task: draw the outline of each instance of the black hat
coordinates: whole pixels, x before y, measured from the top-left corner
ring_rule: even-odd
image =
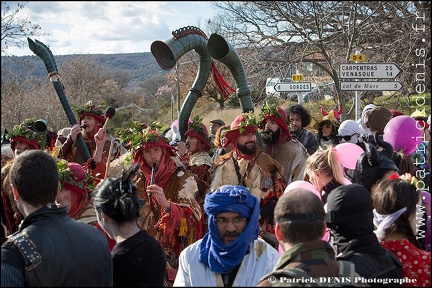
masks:
[[[332,233],[340,236],[346,239],[354,239],[362,235],[373,234],[373,203],[369,191],[361,185],[358,184],[340,185],[330,192],[327,199],[327,226],[332,229]]]
[[[213,119],[215,120],[211,120],[210,123],[212,123],[217,124],[221,126],[225,125],[225,122],[223,120],[219,119]]]

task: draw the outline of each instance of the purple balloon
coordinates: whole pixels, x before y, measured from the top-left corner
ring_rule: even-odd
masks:
[[[422,142],[423,138],[422,127],[418,126],[416,120],[406,115],[402,115],[391,119],[385,126],[384,131],[383,140],[389,143],[393,146],[394,151],[401,151],[408,156],[414,153],[418,149],[418,145]]]

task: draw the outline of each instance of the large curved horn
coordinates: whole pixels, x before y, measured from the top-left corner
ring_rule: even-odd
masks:
[[[239,97],[242,110],[242,112],[253,112],[254,110],[251,97],[251,91],[248,85],[242,62],[236,50],[221,36],[215,33],[213,33],[208,40],[208,50],[212,58],[221,62],[227,66],[231,72],[236,83],[237,89],[237,96]]]
[[[188,127],[188,122],[191,112],[199,97],[201,97],[204,88],[209,77],[212,60],[207,47],[207,38],[204,33],[198,28],[190,26],[189,27],[185,27],[172,32],[173,37],[165,41],[154,41],[151,45],[151,51],[160,67],[164,70],[169,70],[173,68],[178,60],[187,52],[193,49],[199,54],[200,58],[199,68],[195,80],[186,97],[180,111],[179,120],[179,128],[181,137],[184,141],[184,135]]]

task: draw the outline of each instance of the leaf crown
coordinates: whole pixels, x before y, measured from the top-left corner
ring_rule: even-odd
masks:
[[[275,105],[270,104],[266,103],[265,102],[260,113],[260,117],[263,118],[266,116],[269,116],[278,117],[282,118],[280,114],[279,115],[278,107]]]
[[[199,118],[198,114],[197,117],[196,115],[190,123],[189,122],[188,129],[189,129],[193,131],[197,134],[201,135],[207,141],[211,143],[211,139],[208,135],[208,132],[202,122],[203,118]]]
[[[72,110],[80,117],[82,114],[86,113],[90,113],[98,115],[103,117],[104,116],[104,112],[107,105],[106,104],[104,100],[99,107],[92,103],[94,102],[91,100],[87,102],[82,106],[80,106],[72,104],[71,105]]]
[[[123,143],[127,143],[126,146],[130,146],[131,151],[136,151],[140,149],[145,143],[150,142],[157,142],[162,140],[168,144],[168,139],[161,136],[164,126],[159,122],[151,122],[147,128],[143,129],[143,125],[137,121],[130,121],[127,128],[119,129],[116,130],[116,135],[117,133],[119,139],[121,139]]]
[[[36,140],[39,144],[41,148],[45,147],[46,141],[46,133],[42,133],[40,134],[33,131],[33,125],[36,119],[32,118],[27,118],[23,123],[16,125],[7,133],[6,138],[8,140],[12,140],[10,139],[21,137],[26,139],[30,141],[32,141]]]
[[[254,116],[253,112],[245,112],[247,113],[242,113],[239,115],[243,117],[242,121],[237,123],[237,127],[231,127],[231,130],[238,129],[241,135],[245,130],[245,127],[249,126],[253,126],[256,127],[259,125],[261,121],[259,121],[255,115]]]
[[[63,184],[66,183],[79,187],[88,191],[90,191],[94,189],[94,182],[91,174],[86,171],[85,176],[85,177],[82,181],[78,181],[77,176],[73,173],[68,165],[67,161],[63,159],[59,159],[61,160],[57,161],[57,166],[59,174],[60,185],[60,189],[63,189]]]

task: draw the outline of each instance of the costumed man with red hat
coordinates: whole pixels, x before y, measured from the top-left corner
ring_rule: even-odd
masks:
[[[210,189],[214,191],[223,185],[238,185],[247,187],[252,195],[256,196],[260,201],[260,224],[262,231],[269,232],[274,235],[273,210],[279,196],[283,194],[285,187],[283,178],[284,168],[279,162],[263,151],[258,145],[257,136],[258,126],[260,122],[252,112],[239,114],[231,124],[230,129],[225,135],[226,140],[225,147],[232,143],[233,150],[217,158],[212,169],[213,178]]]
[[[286,113],[282,108],[269,104],[264,104],[260,114],[261,120],[261,127],[263,130],[261,134],[266,147],[265,152],[278,161],[284,168],[284,172],[282,175],[285,186],[289,185],[291,182],[304,179],[305,162],[309,155],[305,147],[297,140],[291,137],[288,126]]]
[[[91,174],[87,172],[80,164],[73,162],[68,162],[63,159],[58,159],[57,164],[59,172],[60,187],[56,197],[56,205],[67,208],[68,215],[75,220],[94,226],[104,233],[108,240],[110,250],[113,248],[116,242],[108,236],[99,224],[96,213],[91,201],[91,192],[94,187],[94,182]]]
[[[130,143],[134,158],[132,162],[140,164],[140,176],[136,183],[140,198],[146,200],[141,210],[138,224],[141,229],[146,229],[148,233],[157,239],[165,251],[168,262],[171,266],[178,267],[178,256],[183,249],[197,240],[202,238],[205,232],[200,230],[202,228],[203,214],[200,206],[194,196],[199,193],[196,175],[190,173],[176,157],[173,146],[168,143],[168,139],[162,136],[150,123],[149,127],[141,131],[129,130],[129,135],[123,134],[124,140]]]
[[[73,125],[65,142],[63,143],[58,157],[66,160],[69,162],[75,162],[92,169],[93,176],[96,182],[104,178],[106,167],[106,163],[126,153],[126,149],[121,144],[118,140],[107,134],[106,128],[104,126],[106,120],[100,106],[96,107],[91,100],[89,101],[82,106],[74,109],[78,115],[81,123]],[[83,151],[77,139],[80,132],[83,137],[88,150],[92,158],[86,159]],[[114,141],[111,155],[108,155],[110,148],[111,141]],[[96,166],[91,167],[92,160]]]
[[[211,183],[211,178],[209,170],[213,166],[213,161],[209,153],[211,146],[210,138],[206,126],[202,123],[202,119],[197,116],[188,124],[188,128],[185,134],[186,139],[185,143],[181,142],[178,143],[178,156],[180,160],[190,172],[198,176],[198,178],[208,185],[209,188]],[[204,202],[204,197],[202,197],[202,203]]]
[[[10,146],[15,156],[16,156],[27,150],[39,150],[45,147],[47,138],[46,133],[36,133],[34,127],[35,119],[30,118],[23,121],[23,123],[14,126],[12,130],[7,132],[6,139],[10,141]],[[2,202],[1,213],[1,218],[2,224],[6,227],[5,236],[8,236],[18,230],[18,226],[24,218],[15,203],[10,184],[8,174],[13,161],[12,158],[1,170],[1,178],[2,182],[1,193]]]

